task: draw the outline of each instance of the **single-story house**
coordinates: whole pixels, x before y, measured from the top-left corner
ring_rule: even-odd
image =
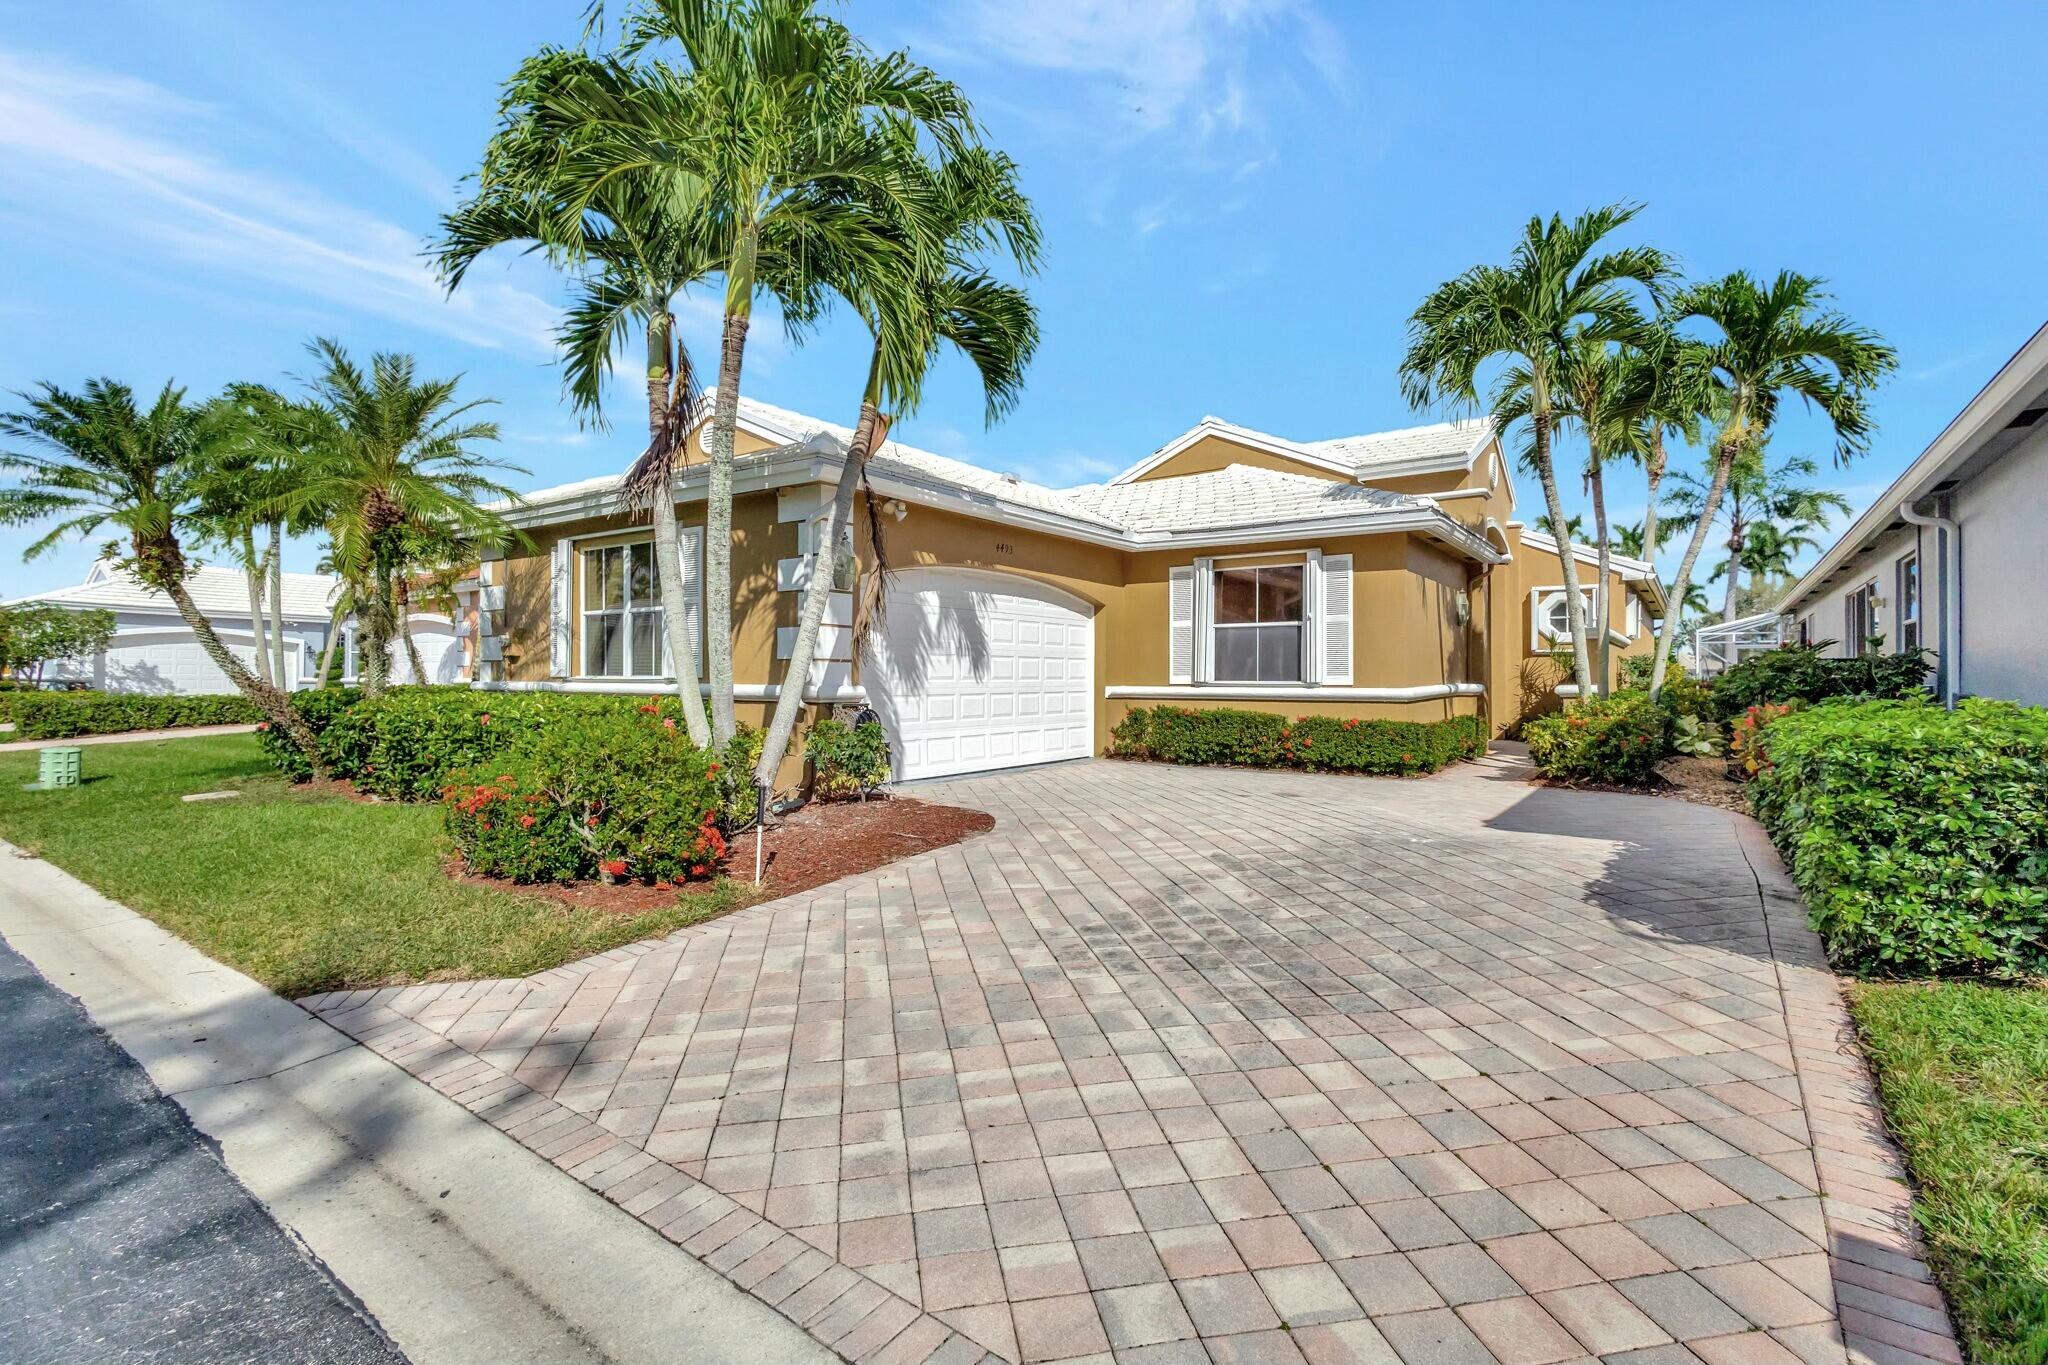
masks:
[[[116,632],[105,651],[91,657],[51,662],[44,671],[45,685],[82,684],[110,692],[165,694],[216,694],[234,691],[231,683],[207,655],[169,598],[107,561],[95,562],[81,583],[17,599],[81,610],[104,609],[115,613]],[[340,580],[326,573],[283,573],[281,600],[287,688],[313,686],[332,623],[333,600]],[[194,603],[244,665],[253,665],[255,641],[246,575],[238,568],[198,567],[186,581]],[[416,612],[412,628],[431,681],[464,681],[463,658],[455,627],[447,616]],[[344,677],[354,677],[353,621],[344,622]],[[411,671],[402,649],[396,652],[396,679],[409,682]]]
[[[1945,700],[1972,694],[2048,705],[2048,535],[2048,335],[2045,325],[2013,356],[1920,455],[1801,577],[1779,607],[1788,638],[1828,645],[1829,654],[1852,657],[1868,649],[1928,648],[1938,661],[1934,685]]]
[[[1555,543],[1520,525],[1509,468],[1490,423],[1472,420],[1304,443],[1207,417],[1105,484],[1055,489],[890,440],[872,457],[851,541],[831,558],[835,587],[806,702],[871,706],[887,726],[901,779],[960,773],[1097,754],[1128,708],[1166,702],[1305,714],[1426,720],[1477,714],[1497,733],[1559,700],[1565,603]],[[530,543],[481,567],[479,687],[649,693],[668,682],[650,531],[622,510],[617,475],[533,492],[502,508]],[[735,684],[743,722],[764,721],[792,646],[809,554],[851,436],[846,428],[745,398],[740,405],[732,545]],[[1604,598],[1617,657],[1650,649],[1663,598],[1650,565],[1624,558],[1602,593],[1592,549],[1574,547],[1587,599]],[[700,621],[707,429],[700,422],[675,488],[694,631]],[[889,566],[880,618],[856,632],[856,605],[879,562]]]

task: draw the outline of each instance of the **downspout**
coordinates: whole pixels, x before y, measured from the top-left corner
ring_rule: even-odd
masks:
[[[1940,617],[1940,691],[1943,707],[1953,710],[1959,688],[1961,658],[1959,595],[1960,539],[1958,526],[1948,515],[1919,513],[1910,499],[1900,504],[1899,513],[1904,521],[1917,527],[1934,529],[1937,533],[1937,551],[1941,572]]]

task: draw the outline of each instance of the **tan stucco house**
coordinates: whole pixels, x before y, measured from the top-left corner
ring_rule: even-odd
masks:
[[[1105,484],[1052,489],[890,440],[871,461],[852,543],[830,558],[836,587],[805,699],[819,708],[864,703],[882,716],[904,780],[1098,754],[1128,708],[1163,702],[1424,721],[1472,713],[1498,733],[1557,701],[1564,676],[1552,658],[1566,616],[1555,544],[1518,523],[1510,473],[1491,425],[1477,420],[1305,443],[1206,418]],[[531,544],[484,565],[479,637],[480,687],[658,692],[665,674],[650,532],[621,511],[617,475],[534,492],[505,510]],[[846,428],[743,398],[733,518],[734,671],[742,721],[764,720],[793,641],[809,554],[851,435]],[[1586,597],[1604,596],[1617,658],[1650,648],[1662,601],[1650,565],[1621,558],[1605,594],[1597,594],[1594,552],[1576,546]],[[677,488],[688,587],[699,622],[706,469],[701,425]],[[880,619],[855,625],[864,583],[880,561],[889,566]]]

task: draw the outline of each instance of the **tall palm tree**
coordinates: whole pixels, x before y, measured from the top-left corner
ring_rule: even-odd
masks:
[[[1667,443],[1672,437],[1689,444],[1697,441],[1709,398],[1708,374],[1702,346],[1677,334],[1667,317],[1659,316],[1620,356],[1623,404],[1633,418],[1619,452],[1639,464],[1645,473],[1646,504],[1636,556],[1653,560],[1667,536],[1659,524],[1661,487],[1669,469]]]
[[[1675,320],[1700,319],[1712,324],[1720,336],[1707,344],[1702,359],[1718,397],[1722,415],[1711,445],[1711,471],[1674,585],[1674,596],[1684,592],[1737,465],[1747,451],[1761,451],[1768,442],[1784,398],[1795,395],[1827,417],[1835,436],[1835,460],[1840,465],[1866,449],[1873,424],[1867,401],[1871,389],[1897,366],[1896,352],[1874,332],[1856,324],[1832,307],[1821,280],[1784,270],[1768,285],[1740,270],[1714,281],[1690,285],[1672,300],[1668,311]],[[1669,622],[1660,637],[1650,690],[1660,692],[1676,628]]]
[[[755,772],[756,788],[770,788],[793,736],[833,581],[833,560],[849,528],[855,489],[888,424],[916,409],[926,377],[944,346],[956,347],[975,367],[984,390],[986,420],[992,425],[1014,405],[1039,336],[1034,307],[1021,289],[993,278],[980,267],[981,258],[999,248],[1021,271],[1036,270],[1039,246],[1038,224],[1009,157],[974,147],[934,168],[919,163],[913,130],[904,127],[899,152],[906,160],[905,176],[926,179],[933,212],[909,221],[891,218],[887,199],[872,204],[884,231],[909,239],[937,225],[940,240],[931,247],[910,240],[878,270],[872,258],[832,273],[832,287],[868,325],[873,343],[856,422],[822,534],[816,538],[799,616],[799,627]],[[877,520],[875,589],[870,601],[880,602],[881,550]]]
[[[1792,457],[1770,468],[1765,448],[1745,449],[1727,476],[1718,519],[1725,532],[1726,558],[1708,577],[1714,579],[1728,573],[1722,611],[1723,621],[1736,619],[1739,576],[1733,568],[1748,568],[1745,559],[1752,534],[1765,527],[1773,541],[1759,542],[1760,549],[1771,543],[1794,544],[1793,554],[1812,544],[1802,533],[1825,528],[1831,514],[1847,514],[1851,505],[1840,493],[1808,484],[1818,472],[1818,463],[1807,457]],[[1711,477],[1682,471],[1674,476],[1668,500],[1672,510],[1671,529],[1682,532],[1696,526],[1711,488]]]
[[[1822,543],[1807,531],[1825,528],[1813,523],[1795,523],[1785,527],[1772,522],[1757,522],[1750,526],[1739,554],[1715,567],[1709,578],[1716,578],[1726,572],[1733,581],[1738,572],[1748,574],[1748,598],[1753,611],[1767,582],[1786,580],[1791,576],[1793,565],[1800,556],[1819,549]],[[1724,609],[1724,620],[1732,619]]]
[[[182,539],[198,514],[203,416],[185,401],[185,391],[168,382],[148,409],[140,408],[130,387],[108,379],[94,379],[78,395],[44,382],[35,393],[19,394],[26,407],[0,416],[0,438],[24,443],[24,448],[0,450],[0,468],[18,472],[19,486],[0,489],[0,525],[25,527],[57,516],[57,524],[27,548],[25,560],[44,554],[66,537],[86,538],[112,525],[127,536],[124,563],[141,583],[167,595],[209,658],[231,683],[298,746],[316,775],[327,773],[315,739],[283,690],[255,676],[225,644],[192,599],[185,581],[191,569]]]
[[[691,283],[708,275],[715,263],[686,232],[690,226],[658,192],[659,178],[644,173],[613,175],[591,194],[586,210],[564,231],[565,163],[581,154],[592,111],[625,101],[641,76],[628,65],[575,50],[548,49],[526,60],[507,84],[499,128],[486,146],[476,194],[444,218],[438,263],[449,289],[457,288],[475,260],[493,247],[526,243],[575,274],[575,295],[557,331],[568,397],[585,419],[602,427],[603,381],[614,353],[636,327],[645,341],[648,451],[626,479],[629,504],[646,507],[654,531],[657,587],[663,607],[667,652],[688,734],[702,748],[711,738],[697,672],[697,643],[689,635],[673,486],[682,440],[660,438],[671,413],[686,423],[697,411],[694,367],[675,323],[675,305]]]
[[[1530,219],[1506,266],[1478,265],[1438,287],[1411,315],[1401,377],[1404,396],[1416,408],[1441,403],[1490,407],[1497,417],[1525,414],[1528,436],[1523,458],[1540,480],[1551,525],[1566,525],[1552,451],[1561,402],[1559,371],[1564,353],[1577,345],[1619,343],[1637,335],[1645,323],[1629,286],[1659,290],[1673,271],[1665,253],[1645,246],[1600,250],[1606,236],[1636,216],[1635,206],[1612,205],[1582,214],[1568,224],[1560,217]],[[1559,550],[1573,650],[1574,679],[1582,696],[1592,693],[1591,665],[1578,574],[1569,541],[1560,537]],[[1478,372],[1496,358],[1509,360],[1510,370],[1483,397]]]
[[[679,215],[723,282],[723,320],[707,484],[706,642],[714,741],[722,744],[735,730],[732,667],[731,505],[738,403],[746,343],[755,305],[765,293],[799,322],[813,310],[822,262],[876,261],[896,248],[875,233],[867,199],[895,199],[894,217],[913,217],[921,210],[894,175],[884,120],[905,118],[947,155],[958,153],[975,134],[970,108],[958,89],[900,53],[873,58],[843,25],[816,12],[816,0],[641,0],[624,19],[624,52],[637,77],[612,93],[574,92],[578,107],[558,111],[582,126],[577,155],[569,159],[557,234],[573,252],[585,216],[615,178],[646,175],[652,190]],[[658,50],[661,60],[637,60]]]
[[[1614,528],[1614,541],[1616,549],[1624,556],[1641,560],[1646,558],[1646,521],[1640,521],[1635,523],[1620,524]]]
[[[1598,580],[1593,597],[1597,643],[1596,680],[1603,696],[1611,689],[1612,676],[1609,589],[1612,573],[1613,541],[1605,501],[1605,472],[1607,461],[1629,447],[1641,413],[1637,405],[1648,397],[1643,389],[1630,383],[1628,345],[1584,339],[1564,351],[1559,373],[1563,415],[1580,429],[1587,446],[1585,485],[1593,511]]]
[[[524,470],[474,452],[473,444],[498,439],[497,424],[472,417],[488,400],[456,401],[457,379],[419,380],[412,356],[378,352],[366,373],[335,340],[321,338],[308,346],[322,367],[308,382],[312,404],[300,408],[316,429],[304,434],[315,454],[299,484],[279,503],[283,515],[318,514],[327,526],[336,565],[362,604],[362,681],[366,695],[380,695],[388,685],[390,647],[398,633],[397,577],[407,569],[407,539],[421,526],[444,527],[488,543],[503,543],[512,534],[502,515],[479,505],[482,500],[513,496],[495,475]]]

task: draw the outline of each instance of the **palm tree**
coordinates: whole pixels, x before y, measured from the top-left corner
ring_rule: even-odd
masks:
[[[1603,696],[1610,690],[1612,676],[1609,589],[1612,573],[1612,535],[1605,504],[1605,468],[1607,460],[1627,448],[1642,414],[1635,405],[1648,398],[1644,389],[1631,383],[1627,346],[1586,339],[1564,351],[1560,368],[1561,413],[1580,428],[1587,445],[1585,484],[1593,510],[1598,577],[1594,600],[1598,646],[1595,673]]]
[[[747,336],[755,304],[764,293],[781,302],[786,319],[800,322],[812,314],[823,262],[876,264],[895,247],[875,233],[869,200],[894,200],[892,218],[914,218],[920,210],[893,174],[885,119],[904,118],[946,155],[958,154],[975,133],[967,102],[956,88],[900,53],[874,59],[843,25],[816,12],[816,0],[644,0],[625,17],[623,56],[634,60],[656,47],[680,60],[635,64],[635,78],[602,91],[579,89],[554,116],[580,126],[575,155],[567,158],[554,238],[579,255],[582,225],[614,179],[645,176],[649,191],[671,207],[723,282],[724,307],[707,491],[706,636],[714,741],[722,745],[735,731],[732,667],[731,503],[739,391]]]
[[[316,776],[327,773],[316,740],[283,691],[255,676],[226,646],[191,597],[185,581],[191,569],[181,537],[198,516],[203,416],[185,401],[185,391],[168,382],[147,410],[138,407],[132,389],[111,379],[95,379],[78,395],[44,382],[35,393],[17,394],[27,406],[0,416],[0,437],[25,443],[27,448],[0,451],[0,468],[19,472],[20,485],[0,490],[0,525],[26,526],[59,516],[58,524],[27,548],[25,560],[44,554],[68,536],[89,537],[110,525],[127,534],[125,565],[141,583],[167,595],[216,668],[301,750]]]
[[[336,341],[322,338],[308,346],[323,368],[308,381],[313,404],[299,407],[311,429],[301,433],[314,454],[303,477],[279,505],[283,515],[318,514],[327,526],[336,565],[362,605],[362,682],[366,695],[380,695],[388,684],[389,650],[397,631],[397,578],[408,569],[407,539],[425,525],[467,535],[485,543],[503,543],[512,533],[501,514],[478,505],[480,500],[512,496],[495,474],[525,471],[473,452],[472,444],[498,439],[496,423],[474,420],[472,414],[490,400],[456,401],[457,379],[419,380],[410,355],[376,353],[366,374]]]
[[[918,406],[926,377],[944,345],[956,347],[974,364],[984,389],[987,421],[992,425],[1014,405],[1038,338],[1035,310],[1022,290],[993,278],[979,267],[979,257],[999,246],[1026,273],[1038,265],[1039,229],[1031,207],[1018,186],[1015,165],[1004,155],[973,148],[935,168],[912,162],[904,174],[926,179],[934,210],[928,219],[890,221],[888,200],[874,204],[884,230],[907,239],[940,224],[936,250],[908,239],[882,270],[869,258],[833,275],[833,288],[867,324],[872,338],[870,360],[853,433],[822,533],[815,542],[800,612],[799,627],[754,775],[757,788],[770,788],[793,736],[833,581],[833,560],[849,527],[855,489],[888,424]],[[876,578],[871,602],[881,601],[880,522],[875,521]],[[901,154],[916,159],[918,148],[906,128]]]
[[[589,111],[624,100],[639,77],[629,66],[576,51],[548,50],[526,60],[507,85],[499,129],[486,146],[477,194],[444,218],[439,267],[452,291],[478,257],[495,246],[527,243],[576,273],[576,294],[557,332],[571,404],[601,427],[603,380],[617,348],[637,326],[645,341],[648,451],[625,481],[629,503],[646,507],[654,530],[656,571],[668,655],[687,732],[701,748],[711,741],[696,667],[697,643],[689,636],[673,487],[681,439],[660,439],[671,413],[687,425],[697,409],[694,367],[675,325],[675,301],[716,264],[685,232],[688,225],[656,191],[658,178],[645,174],[612,176],[596,191],[572,231],[561,233],[565,162],[581,145]]]
[[[1831,307],[1821,280],[1785,270],[1767,285],[1739,270],[1715,281],[1691,285],[1672,300],[1668,312],[1676,320],[1699,318],[1715,325],[1720,339],[1707,343],[1701,359],[1717,392],[1721,417],[1711,445],[1711,474],[1701,496],[1688,546],[1674,582],[1674,595],[1683,595],[1737,465],[1747,451],[1761,451],[1768,442],[1784,396],[1797,396],[1824,413],[1835,433],[1835,462],[1844,463],[1866,449],[1873,425],[1867,402],[1870,389],[1897,366],[1896,352],[1878,336]],[[1676,629],[1667,621],[1652,674],[1652,693],[1660,692]]]
[[[1673,437],[1690,444],[1696,442],[1708,400],[1707,370],[1700,344],[1677,335],[1667,316],[1656,318],[1620,357],[1622,405],[1634,417],[1617,452],[1641,465],[1646,478],[1646,507],[1636,557],[1654,560],[1666,537],[1666,529],[1659,525],[1661,485],[1668,471],[1667,441]]]
[[[1646,521],[1619,525],[1614,528],[1614,544],[1622,555],[1639,560],[1646,559]]]
[[[1710,580],[1728,573],[1722,613],[1724,621],[1736,619],[1739,575],[1729,566],[1747,568],[1744,560],[1752,533],[1767,526],[1777,545],[1788,544],[1787,536],[1803,541],[1792,552],[1797,553],[1813,544],[1802,533],[1825,528],[1830,513],[1847,514],[1851,505],[1840,493],[1805,483],[1819,472],[1816,462],[1804,456],[1787,459],[1774,469],[1769,467],[1765,449],[1744,449],[1727,476],[1718,518],[1726,532],[1727,558],[1708,576]],[[1696,526],[1711,488],[1711,478],[1682,471],[1674,476],[1668,499],[1673,511],[1668,524],[1679,532]]]
[[[1732,582],[1737,570],[1749,574],[1748,595],[1753,610],[1767,582],[1788,580],[1797,557],[1821,548],[1821,542],[1806,532],[1825,528],[1819,524],[1800,522],[1785,527],[1768,521],[1750,524],[1740,554],[1716,566],[1709,579],[1728,573]],[[1733,618],[1724,609],[1724,620]]]
[[[1415,408],[1439,403],[1490,407],[1504,432],[1514,415],[1526,416],[1529,435],[1523,458],[1541,482],[1551,525],[1566,526],[1552,452],[1561,399],[1559,370],[1565,353],[1576,346],[1623,342],[1639,334],[1644,324],[1628,285],[1659,289],[1672,273],[1666,254],[1648,247],[1626,247],[1596,254],[1606,236],[1635,216],[1635,206],[1613,205],[1580,215],[1568,225],[1558,216],[1531,219],[1507,266],[1479,265],[1438,287],[1411,315],[1401,377],[1404,395]],[[1591,695],[1592,681],[1584,610],[1570,541],[1558,538],[1573,652],[1574,677],[1582,696]],[[1509,359],[1511,368],[1483,399],[1478,371],[1495,357]]]
[[[1581,542],[1585,532],[1584,521],[1581,514],[1573,513],[1564,522],[1564,534],[1559,536],[1556,524],[1547,513],[1536,517],[1532,524],[1532,529],[1561,542]]]

